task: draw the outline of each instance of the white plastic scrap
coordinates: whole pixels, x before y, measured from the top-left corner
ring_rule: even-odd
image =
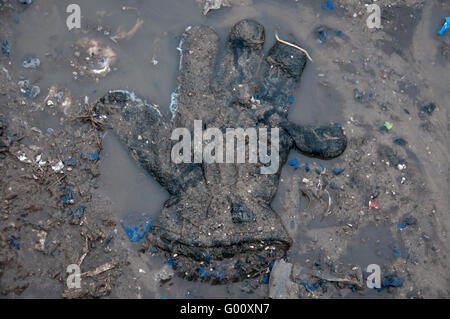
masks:
[[[59,172],[64,168],[64,165],[61,160],[57,163],[57,164],[53,166],[52,164],[51,168],[54,169],[52,170],[58,173]]]

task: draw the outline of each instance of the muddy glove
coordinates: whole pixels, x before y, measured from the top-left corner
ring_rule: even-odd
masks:
[[[270,206],[278,187],[281,169],[294,145],[304,154],[322,158],[330,158],[340,155],[346,147],[346,139],[341,129],[335,126],[313,127],[295,125],[287,120],[289,100],[308,60],[304,53],[292,46],[277,41],[265,58],[263,51],[265,32],[263,26],[253,20],[243,20],[233,27],[223,54],[217,58],[219,44],[217,35],[210,27],[198,26],[186,29],[178,48],[180,52],[180,68],[177,91],[172,95],[171,114],[164,114],[155,106],[126,91],[111,91],[96,104],[95,111],[114,131],[140,165],[153,175],[172,196],[165,204],[160,216],[153,224],[147,238],[151,244],[170,254],[170,261],[179,276],[218,283],[223,283],[260,275],[269,269],[273,261],[284,256],[292,243],[280,219]],[[215,127],[225,134],[226,128],[267,128],[267,136],[260,135],[258,142],[264,137],[268,150],[279,154],[279,163],[249,162],[250,137],[245,140],[245,163],[195,162],[195,155],[188,155],[192,162],[175,164],[170,153],[180,141],[171,139],[174,128],[186,128],[194,138],[194,123],[201,119],[201,131]],[[278,140],[273,139],[275,127],[279,129]],[[212,139],[202,143],[207,145]]]

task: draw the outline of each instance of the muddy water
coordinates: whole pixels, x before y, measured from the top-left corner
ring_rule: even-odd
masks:
[[[74,100],[88,95],[90,101],[94,101],[111,89],[127,89],[135,91],[142,98],[160,105],[162,110],[167,112],[171,93],[175,90],[178,65],[178,53],[176,49],[179,41],[179,36],[188,25],[205,24],[214,27],[224,41],[231,26],[242,18],[255,18],[266,27],[266,52],[275,43],[274,33],[277,29],[281,38],[290,39],[294,38],[311,53],[315,61],[307,66],[289,114],[290,120],[302,124],[342,122],[341,108],[344,100],[335,89],[330,87],[321,65],[327,58],[319,54],[322,45],[313,31],[322,22],[315,19],[315,10],[320,10],[316,3],[310,1],[311,7],[300,12],[293,1],[258,1],[249,6],[236,6],[211,12],[207,17],[203,16],[195,0],[180,1],[176,0],[124,1],[100,0],[96,1],[82,0],[77,1],[82,11],[82,31],[68,31],[65,25],[66,16],[65,9],[72,1],[38,1],[21,13],[15,31],[16,37],[10,43],[17,53],[13,58],[14,68],[25,78],[41,88],[41,94],[46,95],[53,83],[69,89]],[[108,132],[104,139],[101,165],[100,190],[111,199],[118,220],[122,219],[131,211],[138,211],[156,218],[168,194],[151,177],[134,163],[112,133]],[[111,73],[97,81],[86,77],[75,77],[68,61],[75,56],[73,44],[83,37],[94,38],[111,47],[117,53],[117,63]],[[175,278],[170,286],[146,292],[145,287],[143,293],[144,297],[236,297],[250,296],[242,291],[239,284],[222,287],[212,287],[198,283],[191,283]],[[145,21],[142,27],[133,38],[115,43],[108,37],[116,34],[120,26],[128,31],[135,23],[138,15]],[[30,55],[40,57],[41,65],[38,70],[26,70],[20,67],[22,59]],[[280,215],[284,214],[282,203],[286,189],[282,180],[279,193],[272,206]],[[309,239],[298,235],[292,249],[293,261],[300,262],[309,256],[296,253],[297,247]],[[312,228],[324,228],[335,225],[335,220],[331,217],[310,223]],[[147,262],[148,268],[159,268],[165,260],[154,258]],[[309,159],[293,151],[289,158],[296,158],[303,163]],[[338,25],[338,18],[330,16],[329,24]],[[330,167],[340,160],[321,162]],[[152,286],[151,280],[142,278],[144,285]],[[288,176],[290,167],[283,170],[283,177]],[[124,4],[137,10],[122,10]],[[47,123],[49,119],[42,119],[42,123]]]

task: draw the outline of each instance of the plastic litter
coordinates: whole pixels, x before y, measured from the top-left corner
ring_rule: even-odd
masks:
[[[427,114],[427,115],[431,116],[435,109],[436,109],[436,105],[434,103],[430,103],[426,105],[424,105],[420,110],[420,114],[418,115],[423,115]]]
[[[298,298],[298,285],[291,280],[292,269],[293,265],[291,263],[287,263],[282,259],[276,261],[271,272],[269,282],[269,297],[273,299],[294,299]]]
[[[343,171],[343,170],[338,168],[334,168],[333,170],[333,174],[338,175],[340,175]]]
[[[294,160],[288,160],[288,164],[296,169],[299,167],[299,163],[297,159],[292,159]]]
[[[384,126],[388,131],[392,129],[393,125],[394,124],[388,121],[387,120],[384,124]]]
[[[417,219],[413,217],[409,217],[405,218],[403,222],[405,225],[412,226],[417,224]]]
[[[327,32],[323,29],[319,29],[318,32],[318,41],[319,43],[323,43],[326,42],[327,38]]]
[[[39,67],[40,65],[40,61],[38,58],[30,56],[22,61],[22,65],[23,67],[28,69],[29,68],[35,69]]]
[[[445,21],[442,27],[438,32],[438,34],[442,36],[448,29],[450,24],[450,17],[446,17],[445,20]]]
[[[29,5],[35,2],[33,1],[35,0],[19,0],[17,1],[21,4]]]
[[[73,203],[73,196],[72,192],[70,188],[67,188],[62,199],[62,202],[65,204],[69,204]]]
[[[222,7],[231,7],[229,0],[204,0],[202,5],[203,11],[203,15],[207,15],[207,13],[211,10],[216,10],[221,8]]]
[[[372,199],[374,200],[370,200],[369,203],[369,209],[377,209],[378,211],[379,207],[379,206],[377,202],[377,199]]]
[[[134,212],[126,217],[122,222],[122,225],[130,241],[134,242],[138,242],[143,238],[150,228],[151,224],[151,217],[146,217],[138,213]]]
[[[383,280],[382,288],[385,287],[401,287],[403,284],[404,280],[395,276],[396,275],[388,275],[390,276],[386,276]]]
[[[2,40],[0,41],[1,43],[1,48],[2,54],[8,57],[9,57],[10,53],[10,48],[8,44],[8,41],[6,40]]]

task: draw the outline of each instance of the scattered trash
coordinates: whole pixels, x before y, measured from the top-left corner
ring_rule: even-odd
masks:
[[[333,170],[333,174],[336,175],[340,175],[343,171],[343,170],[338,168],[334,168]]]
[[[276,261],[271,272],[269,282],[269,298],[274,299],[298,299],[298,285],[291,280],[292,269],[293,265],[291,263],[287,263],[282,259]]]
[[[332,10],[334,7],[334,5],[331,0],[326,0],[326,3],[322,5],[322,8],[325,9]]]
[[[30,84],[28,80],[22,80],[18,82],[18,85],[21,93],[27,97],[32,98],[33,98],[37,97],[40,93],[40,87],[38,86],[30,86]]]
[[[35,69],[39,67],[40,65],[40,61],[38,58],[30,56],[22,61],[22,65],[23,67],[28,69],[29,68]]]
[[[369,209],[377,209],[378,211],[379,207],[379,206],[376,199],[372,200],[370,200],[369,203]]]
[[[306,281],[302,281],[301,283],[300,281],[300,285],[304,286],[308,291],[312,292],[317,289],[319,288],[319,283],[315,283],[312,285],[311,285],[307,282]]]
[[[310,171],[309,162],[306,162],[305,165],[305,171],[308,172]]]
[[[229,0],[203,0],[202,5],[201,3],[203,10],[203,15],[207,15],[207,13],[211,10],[216,10],[221,8],[222,7],[231,7]]]
[[[337,31],[336,32],[336,36],[341,37],[343,35],[343,31],[339,30]]]
[[[93,277],[115,268],[117,264],[115,263],[106,263],[98,267],[93,270],[83,273],[80,275],[82,278],[87,277]]]
[[[299,163],[297,159],[292,159],[294,160],[288,160],[288,165],[289,165],[295,168],[296,170],[299,166]]]
[[[406,227],[406,225],[401,223],[397,224],[397,227],[400,229],[405,229]]]
[[[146,217],[138,213],[134,212],[126,217],[122,222],[122,226],[123,226],[128,237],[130,241],[134,242],[138,242],[143,238],[150,228],[151,224],[151,217]]]
[[[407,144],[406,140],[405,140],[402,138],[395,138],[393,141],[393,143],[401,146],[405,146]]]
[[[442,36],[448,29],[450,24],[450,17],[446,17],[445,20],[445,21],[442,27],[438,33],[438,34]]]

